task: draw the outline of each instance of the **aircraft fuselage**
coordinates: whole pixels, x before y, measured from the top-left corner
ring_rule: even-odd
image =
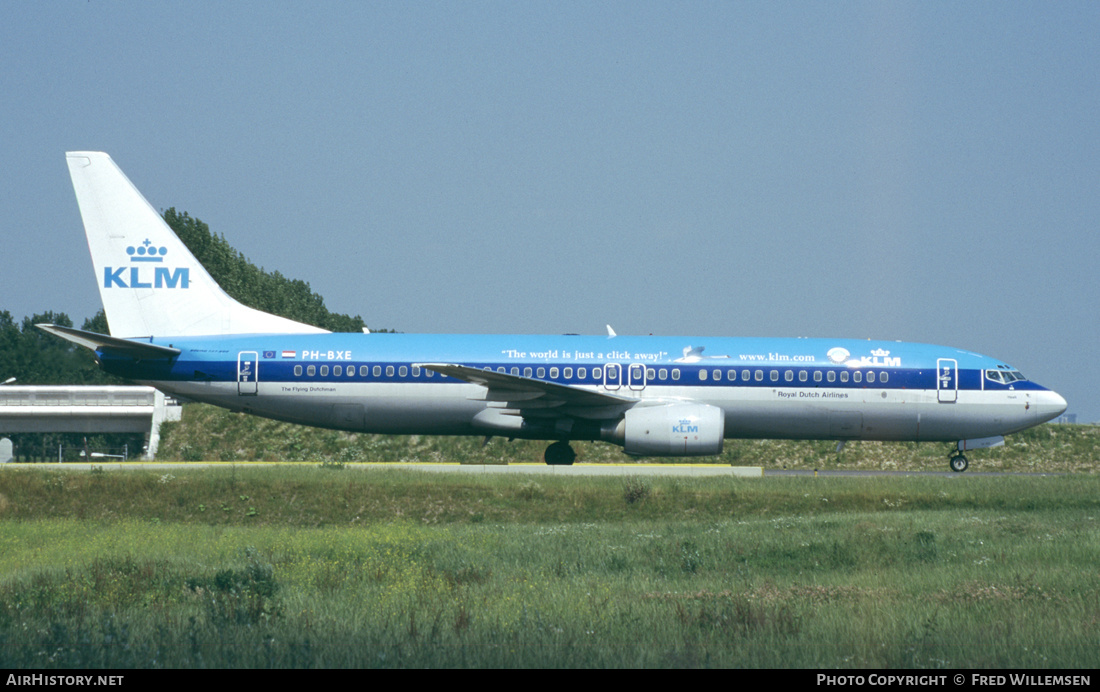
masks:
[[[186,398],[297,423],[373,433],[485,435],[502,434],[517,438],[606,439],[598,424],[550,436],[541,426],[506,428],[479,414],[523,408],[530,419],[531,407],[487,395],[493,388],[441,374],[425,364],[452,363],[513,377],[521,389],[524,381],[552,383],[612,395],[638,407],[690,401],[722,409],[725,438],[947,441],[1003,435],[1036,425],[1062,413],[1066,402],[1057,394],[1022,377],[998,375],[1017,371],[989,357],[952,348],[910,343],[820,339],[546,336],[518,335],[412,335],[384,333],[157,338],[149,341],[181,350],[175,359],[137,360],[127,357],[100,357],[106,370]],[[568,407],[567,402],[550,405],[547,412]]]

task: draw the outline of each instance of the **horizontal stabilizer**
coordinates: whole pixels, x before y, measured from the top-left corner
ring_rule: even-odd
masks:
[[[94,351],[112,355],[127,356],[137,359],[158,359],[171,358],[180,354],[180,349],[145,342],[133,341],[82,330],[50,324],[35,324],[37,328]]]

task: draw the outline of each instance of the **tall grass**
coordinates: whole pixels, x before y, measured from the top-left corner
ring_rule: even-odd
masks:
[[[1100,483],[1094,476],[1033,476],[985,478],[976,476],[833,478],[772,477],[765,480],[728,477],[701,478],[524,476],[505,474],[432,474],[413,470],[349,466],[339,471],[320,465],[276,467],[241,464],[208,468],[174,468],[169,471],[88,472],[24,467],[0,471],[0,518],[25,520],[62,517],[96,521],[138,518],[156,522],[219,525],[319,527],[405,520],[429,524],[501,522],[684,520],[785,514],[812,515],[842,511],[877,511],[994,508],[1017,511],[1068,509],[1092,510],[1100,499],[1079,489]]]
[[[605,479],[435,476],[410,472],[256,468],[181,472],[161,483],[166,474],[0,473],[0,655],[0,665],[9,667],[446,666],[1093,667],[1100,663],[1100,493],[1094,477],[861,479]]]
[[[157,459],[175,461],[277,461],[382,462],[411,461],[498,464],[541,461],[547,442],[495,439],[485,445],[480,437],[460,437],[360,435],[277,422],[201,404],[187,404],[181,422],[165,423]],[[951,445],[944,443],[901,443],[849,442],[839,455],[834,441],[727,440],[721,456],[696,459],[705,463],[795,469],[877,469],[909,471],[946,469]],[[969,454],[973,470],[1084,473],[1100,469],[1100,425],[1045,425],[1007,437],[1005,446]],[[579,463],[639,462],[611,444],[576,442]],[[676,462],[682,459],[653,457],[646,462]]]

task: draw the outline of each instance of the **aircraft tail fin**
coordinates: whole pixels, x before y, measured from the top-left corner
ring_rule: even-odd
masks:
[[[239,303],[224,292],[107,154],[99,152],[68,152],[66,156],[93,261],[97,283],[112,336],[118,337],[211,335],[261,333],[322,333],[326,330],[253,309]]]

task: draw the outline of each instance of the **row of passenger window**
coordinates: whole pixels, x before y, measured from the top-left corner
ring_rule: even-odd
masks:
[[[329,376],[330,365],[307,365],[304,370],[305,374],[310,377],[319,376],[324,377]],[[359,377],[382,377],[383,367],[379,365],[370,366],[360,365],[358,371]],[[351,378],[356,376],[356,366],[352,365],[346,366],[346,376],[344,366],[335,364],[332,368],[332,375],[336,377],[344,376]],[[406,377],[409,372],[409,366],[400,366],[395,369],[394,365],[385,366],[385,377],[392,377],[396,374],[401,377]],[[294,365],[294,376],[303,376],[303,365]],[[416,366],[411,366],[413,377],[421,377],[422,369]],[[425,374],[430,378],[436,374],[428,369]]]
[[[766,372],[768,380],[773,383],[779,382],[781,378],[786,383],[792,383],[796,378],[801,383],[807,383],[811,378],[814,383],[826,382],[831,383],[863,383],[864,379],[869,383],[888,383],[890,374],[886,371],[877,372],[870,370],[865,372],[860,370],[815,370],[811,372],[806,370],[784,370],[772,369],[765,371],[761,369],[742,369],[740,373],[740,381],[745,382],[753,381],[760,382],[764,381]],[[715,368],[710,373],[705,369],[699,371],[700,380],[705,381],[710,378],[716,381],[721,380],[725,371],[725,380],[732,382],[738,379],[738,369],[728,369],[724,370]]]
[[[381,377],[384,371],[386,377],[408,377],[410,370],[413,377],[434,377],[436,373],[429,369],[423,369],[417,366],[373,365],[375,366],[359,365],[358,370],[359,377]],[[294,368],[294,375],[300,377],[304,374],[310,377],[318,376],[329,377],[330,365],[304,365],[296,364]],[[356,377],[356,366],[332,365],[331,370],[332,377]],[[550,379],[559,379],[559,374],[565,379],[574,379],[574,367],[550,367],[549,372]],[[547,367],[524,367],[521,374],[526,377],[546,378]],[[502,366],[495,368],[497,372],[515,375],[521,375],[520,367],[513,367],[509,370]],[[588,368],[578,367],[575,371],[577,379],[585,380],[588,376]],[[603,374],[601,368],[596,367],[591,370],[593,379],[601,381]],[[674,369],[672,378],[678,380],[680,376],[679,369]],[[661,370],[661,379],[667,379],[667,371]],[[649,369],[649,378],[653,378],[653,369]],[[491,371],[490,366],[483,369]]]
[[[698,374],[699,381],[758,382],[779,382],[792,383],[797,379],[801,383],[813,382],[842,383],[886,383],[890,380],[887,370],[882,372],[853,370],[801,370],[757,369],[699,369]],[[641,367],[621,368],[612,365],[607,372],[608,378],[616,384],[643,384],[647,381],[680,381],[682,371],[678,368],[645,368],[645,381],[640,381]],[[429,369],[423,369],[417,366],[360,365],[357,372],[360,377],[382,377],[384,372],[386,377],[407,377],[411,369],[412,377],[434,377],[436,373]],[[522,376],[544,379],[549,371],[550,380],[566,379],[587,380],[589,370],[585,367],[563,367],[527,367],[522,369]],[[330,365],[304,365],[304,375],[311,377],[318,376],[329,377]],[[352,378],[356,376],[356,366],[332,365],[331,370],[332,376]],[[520,376],[521,369],[515,365],[508,370],[503,366],[498,366],[496,372]],[[604,373],[600,367],[593,367],[591,371],[592,379],[603,383]],[[303,365],[297,364],[294,368],[294,376],[303,376]]]

